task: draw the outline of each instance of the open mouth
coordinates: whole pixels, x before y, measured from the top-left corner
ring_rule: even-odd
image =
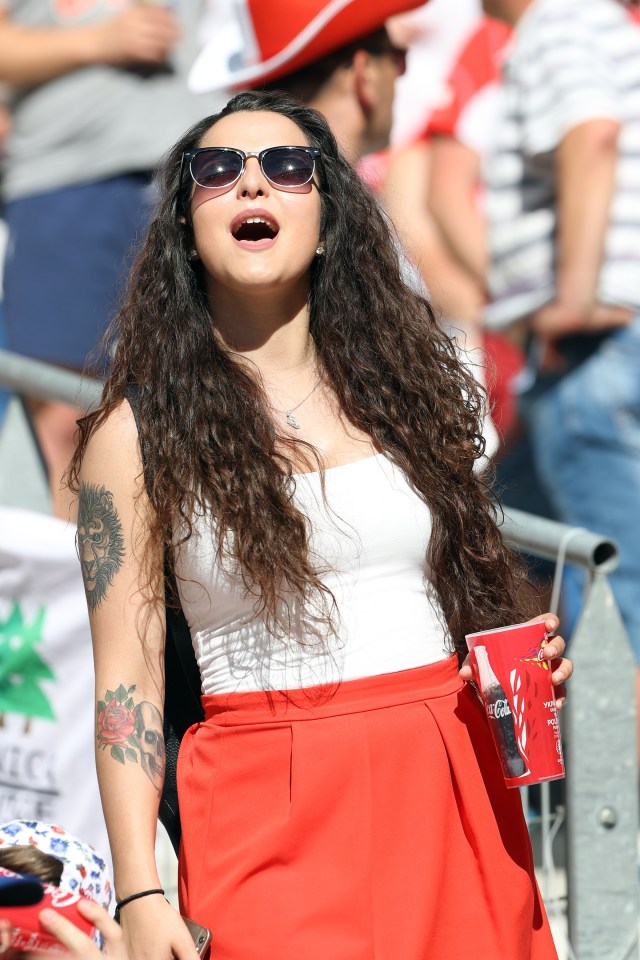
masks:
[[[270,247],[280,232],[280,226],[274,219],[265,213],[257,211],[253,213],[248,212],[235,218],[231,225],[231,233],[234,240],[242,246],[251,250],[260,250],[266,247]]]
[[[278,234],[279,230],[278,224],[274,221],[264,216],[255,215],[244,218],[232,225],[232,235],[237,242],[249,244],[263,244],[274,240]]]

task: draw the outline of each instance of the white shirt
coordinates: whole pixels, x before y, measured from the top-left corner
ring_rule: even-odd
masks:
[[[616,181],[597,294],[601,302],[640,308],[640,30],[631,22],[628,12],[614,0],[535,0],[520,20],[504,66],[503,111],[496,151],[487,164],[487,211],[491,257],[490,285],[492,300],[486,315],[488,325],[500,328],[524,316],[555,298],[555,249],[556,215],[555,151],[568,131],[587,121],[609,117],[620,124]]]
[[[451,653],[444,618],[425,557],[431,533],[431,512],[408,483],[402,471],[381,454],[325,470],[325,504],[318,472],[296,475],[296,504],[310,521],[310,552],[323,580],[337,602],[337,637],[318,637],[299,616],[291,635],[280,639],[270,635],[263,619],[254,615],[256,596],[245,589],[238,574],[217,561],[211,515],[195,519],[192,537],[178,550],[176,566],[181,600],[188,621],[205,694],[268,689],[292,689],[410,669],[443,659]]]

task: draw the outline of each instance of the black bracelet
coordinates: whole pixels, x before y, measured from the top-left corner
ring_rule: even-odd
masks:
[[[155,889],[151,889],[139,892],[124,898],[116,903],[114,916],[116,921],[119,922],[120,912],[121,908],[125,905],[140,898],[151,895],[156,894],[164,895],[165,891],[161,888],[157,888]]]

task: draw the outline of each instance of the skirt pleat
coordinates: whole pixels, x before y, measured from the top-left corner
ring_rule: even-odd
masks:
[[[455,658],[422,668],[289,693],[246,693],[203,697],[207,719],[186,732],[179,755],[178,782],[183,834],[179,862],[181,912],[212,930],[212,960],[463,960],[558,960],[535,880],[530,844],[518,791],[506,789],[482,708],[473,689],[459,680]]]

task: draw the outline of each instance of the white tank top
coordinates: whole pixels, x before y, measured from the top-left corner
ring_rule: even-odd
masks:
[[[274,637],[254,614],[256,595],[247,591],[239,575],[217,559],[211,515],[195,518],[192,537],[178,549],[176,564],[181,601],[187,617],[205,694],[272,689],[292,689],[404,670],[442,660],[449,655],[446,624],[425,557],[431,530],[430,510],[410,487],[403,472],[382,454],[325,470],[325,504],[318,472],[296,475],[295,503],[310,521],[310,552],[337,604],[336,636],[321,639],[299,618],[290,636]]]

